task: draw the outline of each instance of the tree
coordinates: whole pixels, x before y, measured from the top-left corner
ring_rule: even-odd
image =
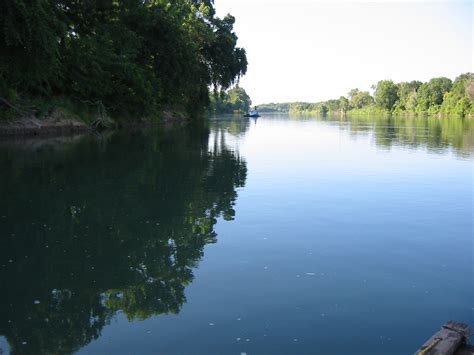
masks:
[[[165,107],[177,107],[191,113],[199,112],[209,104],[208,90],[211,85],[218,91],[230,88],[247,70],[247,61],[245,49],[237,47],[237,36],[233,29],[235,19],[230,14],[221,19],[217,17],[211,0],[194,0],[118,1],[112,0],[90,1],[62,0],[5,0],[0,5],[0,26],[5,33],[0,38],[0,76],[2,92],[12,92],[13,97],[49,99],[56,97],[66,97],[75,103],[84,105],[102,103],[111,113],[129,118],[139,118],[156,114]]]
[[[240,112],[248,112],[250,108],[252,102],[249,96],[244,89],[238,86],[235,87],[235,88],[228,90],[229,100],[232,106],[234,113],[235,111]]]
[[[368,106],[374,103],[374,100],[372,96],[366,91],[357,91],[351,98],[351,106],[355,108],[362,108],[366,106]]]
[[[452,85],[452,81],[450,79],[443,77],[432,79],[427,83],[421,85],[418,91],[418,105],[417,109],[422,112],[430,110],[438,112],[437,111],[443,102],[444,94],[451,90]]]
[[[398,105],[397,103],[397,108],[402,111],[407,110],[407,106],[408,102],[410,99],[410,97],[413,97],[413,93],[416,93],[418,89],[422,84],[420,81],[413,81],[409,82],[405,82],[399,83],[397,85],[398,90],[397,92],[399,100]],[[411,102],[410,105],[412,104]]]
[[[248,112],[250,108],[252,102],[249,96],[243,88],[237,86],[227,91],[222,91],[219,93],[213,93],[210,95],[211,103],[210,107],[210,111],[214,113],[232,113],[236,112],[239,113]]]
[[[445,92],[442,105],[440,109],[441,112],[448,114],[452,113],[458,116],[464,117],[470,113],[473,107],[473,103],[474,96],[472,91],[474,80],[474,74],[470,73],[466,73],[457,77],[453,83],[452,87],[450,92]]]
[[[341,96],[339,100],[339,106],[342,114],[346,114],[347,112],[350,108],[350,103],[348,99],[346,97],[342,96]]]
[[[397,87],[392,80],[382,80],[377,83],[375,91],[375,101],[378,106],[390,112],[391,112],[394,106],[398,99]]]
[[[59,40],[64,36],[66,27],[59,17],[59,11],[53,2],[46,0],[35,0],[31,1],[19,0],[5,0],[0,3],[0,27],[2,31],[0,38],[0,78],[5,84],[9,90],[20,91],[26,91],[36,95],[50,94],[52,86],[58,83],[62,75],[62,71],[59,53],[61,43]]]

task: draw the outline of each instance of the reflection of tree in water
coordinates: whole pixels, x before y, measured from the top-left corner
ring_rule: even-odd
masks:
[[[214,130],[221,131],[221,132],[225,131],[234,136],[242,136],[246,133],[249,128],[250,124],[250,119],[248,118],[242,117],[242,115],[221,115],[213,118],[213,126]]]
[[[387,117],[351,117],[329,116],[321,119],[322,120],[337,121],[343,127],[348,127],[352,135],[366,134],[370,132],[374,132],[375,143],[380,147],[389,149],[394,146],[400,146],[414,148],[425,147],[434,152],[442,152],[451,147],[459,156],[469,156],[474,150],[474,121],[455,117],[446,118],[424,117],[401,117],[397,116]]]
[[[66,353],[75,351],[100,335],[101,330],[120,309],[131,319],[143,319],[157,314],[178,312],[185,301],[184,289],[193,279],[193,269],[203,255],[205,244],[217,242],[213,228],[219,216],[232,219],[237,187],[245,185],[246,163],[220,141],[213,150],[208,148],[208,133],[178,131],[164,134],[145,134],[139,132],[129,136],[112,136],[103,148],[89,137],[60,150],[45,147],[33,153],[3,149],[0,153],[0,167],[3,172],[0,179],[0,335],[6,335],[14,353]]]

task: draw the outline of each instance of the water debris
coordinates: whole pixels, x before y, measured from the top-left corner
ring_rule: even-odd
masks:
[[[267,270],[268,268],[268,266],[264,266],[264,268],[262,269]]]
[[[148,330],[146,331],[148,335],[149,334],[151,333],[151,330]]]
[[[248,338],[244,340],[247,342],[250,342],[250,339]]]
[[[237,317],[237,321],[240,321],[241,320],[240,316],[238,319]]]
[[[242,351],[241,355],[247,355],[247,353],[243,352]]]
[[[239,338],[236,338],[236,341],[240,341],[241,340],[240,336]]]
[[[326,316],[325,313],[321,313],[321,317],[325,317]]]
[[[38,300],[36,300],[32,303],[36,304],[40,304],[40,301]]]
[[[293,339],[294,342],[298,342],[298,339],[296,338]]]
[[[307,272],[306,275],[311,276],[315,276],[316,274],[312,272]]]
[[[23,340],[22,345],[26,345],[27,343],[28,342],[24,341]]]
[[[267,240],[269,238],[265,237],[264,236],[263,240]]]
[[[9,259],[9,263],[13,263],[13,260],[11,259]]]
[[[212,323],[209,323],[209,326],[214,326],[216,324]]]

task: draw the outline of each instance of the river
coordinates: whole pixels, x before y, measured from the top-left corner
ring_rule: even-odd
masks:
[[[412,118],[334,118],[280,115],[265,115],[256,120],[232,116],[212,117],[207,128],[154,129],[50,139],[9,140],[0,143],[0,348],[6,354],[303,354],[411,354],[450,318],[474,326],[473,197],[474,121],[458,119]]]

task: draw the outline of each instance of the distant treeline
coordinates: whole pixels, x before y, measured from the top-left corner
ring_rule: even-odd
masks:
[[[351,90],[348,94],[337,99],[314,103],[298,102],[260,105],[258,109],[262,112],[318,113],[323,114],[334,113],[345,114],[349,113],[356,114],[406,114],[415,115],[419,114],[444,115],[453,115],[462,117],[474,116],[474,73],[464,73],[453,81],[444,77],[431,79],[427,84],[417,81],[395,83],[391,80],[382,80],[372,87],[375,91],[373,96],[367,91],[356,89]]]
[[[209,90],[226,90],[247,70],[246,50],[236,47],[237,37],[233,31],[234,17],[228,15],[222,19],[216,17],[213,0],[112,0],[90,1],[62,0],[3,0],[0,4],[0,116],[10,118],[23,115],[40,117],[58,106],[74,112],[84,110],[107,112],[115,116],[134,119],[158,115],[163,109],[178,108],[188,112],[203,110],[209,105]]]

